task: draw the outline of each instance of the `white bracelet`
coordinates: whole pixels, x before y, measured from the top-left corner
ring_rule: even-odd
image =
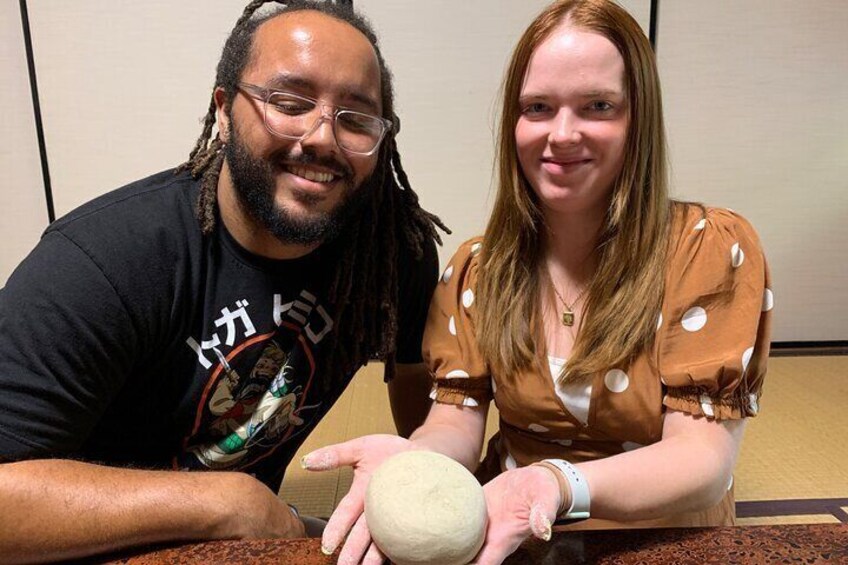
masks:
[[[586,519],[590,517],[590,496],[589,487],[585,477],[580,470],[570,463],[561,459],[545,459],[544,461],[553,465],[560,471],[568,483],[571,491],[571,504],[569,508],[561,518],[570,520],[577,519]]]

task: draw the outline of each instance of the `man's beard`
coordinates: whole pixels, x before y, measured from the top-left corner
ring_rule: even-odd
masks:
[[[317,212],[298,217],[275,201],[276,185],[274,166],[267,160],[253,157],[238,137],[236,128],[232,128],[230,141],[225,145],[224,152],[236,196],[242,208],[256,221],[283,243],[307,245],[328,241],[336,237],[350,218],[354,217],[364,202],[372,176],[357,187],[352,182],[353,173],[350,168],[334,160],[321,159],[309,154],[291,155],[281,152],[272,156],[273,160],[278,163],[309,165],[318,164],[326,166],[335,171],[344,171],[343,186],[334,190],[345,190],[342,199],[333,209],[325,212]],[[295,197],[308,204],[313,204],[318,201],[318,197],[306,194],[299,194]]]

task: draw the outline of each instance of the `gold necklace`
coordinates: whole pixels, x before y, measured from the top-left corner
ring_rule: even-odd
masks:
[[[562,313],[561,320],[563,325],[569,327],[573,326],[575,319],[574,308],[589,288],[589,286],[584,287],[584,288],[573,301],[570,306],[560,294],[551,278],[551,286],[556,296],[562,303],[564,307],[564,311]]]

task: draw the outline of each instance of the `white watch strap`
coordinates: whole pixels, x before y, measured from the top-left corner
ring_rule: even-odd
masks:
[[[569,462],[561,459],[546,459],[544,461],[553,465],[560,471],[570,486],[571,492],[571,504],[562,519],[586,519],[590,517],[590,494],[588,484],[582,472]]]

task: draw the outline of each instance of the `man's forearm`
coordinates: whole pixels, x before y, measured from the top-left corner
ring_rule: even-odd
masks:
[[[425,420],[432,404],[429,395],[432,385],[432,380],[424,364],[397,364],[395,377],[388,384],[388,389],[392,413],[398,434],[402,437],[408,438]]]
[[[115,468],[67,460],[34,460],[0,465],[0,503],[4,507],[0,517],[0,553],[6,562],[33,562],[82,557],[148,543],[184,540],[222,539],[249,536],[253,516],[238,516],[238,507],[253,513],[251,505],[259,502],[272,509],[274,500],[263,500],[265,487],[250,477],[239,473],[150,471]]]

